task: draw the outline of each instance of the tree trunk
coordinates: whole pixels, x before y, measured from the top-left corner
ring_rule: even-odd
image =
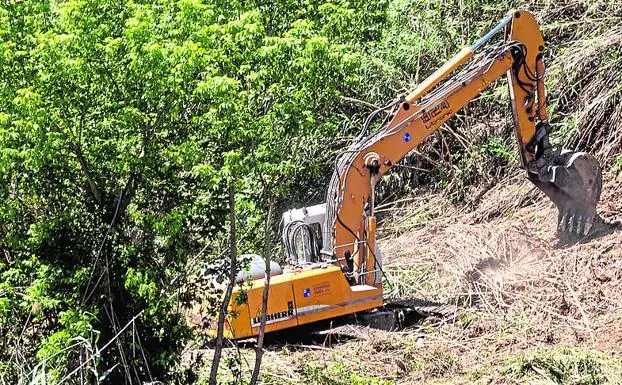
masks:
[[[217,327],[217,337],[216,342],[209,380],[209,385],[217,385],[217,375],[223,347],[223,342],[224,324],[228,311],[228,307],[235,284],[235,280],[237,273],[237,252],[235,211],[234,192],[233,184],[231,184],[229,194],[230,222],[230,264],[229,279],[228,283],[220,310]]]
[[[265,225],[264,246],[265,276],[265,281],[263,291],[263,297],[259,332],[257,342],[254,368],[249,385],[255,385],[259,375],[263,354],[263,346],[266,322],[267,304],[268,304],[270,277],[271,269],[270,265],[271,245],[270,229],[273,206],[274,205],[272,199],[268,199],[268,212]]]

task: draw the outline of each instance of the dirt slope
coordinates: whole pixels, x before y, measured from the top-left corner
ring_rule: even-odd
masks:
[[[622,278],[622,232],[613,230],[582,243],[567,245],[559,245],[553,231],[557,212],[553,206],[536,194],[525,181],[515,179],[510,185],[499,186],[485,195],[474,211],[463,214],[448,207],[448,214],[396,237],[386,236],[382,242],[387,274],[400,276],[400,269],[412,270],[413,266],[424,276],[418,282],[397,290],[401,295],[413,293],[426,298],[446,302],[455,301],[482,314],[518,317],[533,324],[533,338],[541,337],[537,329],[546,329],[547,341],[581,344],[599,348],[611,347],[617,349],[621,345],[603,336],[619,323],[622,315],[622,290],[619,283]],[[622,218],[622,191],[616,188],[616,182],[610,176],[599,211],[607,221],[614,222]],[[524,204],[532,200],[535,204]]]
[[[622,231],[605,234],[580,244],[559,245],[555,236],[556,209],[521,177],[517,176],[485,193],[470,206],[453,206],[440,195],[421,197],[402,207],[386,210],[381,245],[385,260],[385,270],[394,296],[408,296],[459,304],[463,315],[454,321],[430,320],[422,327],[398,333],[377,333],[367,339],[309,347],[303,346],[278,347],[270,352],[265,364],[265,383],[401,383],[439,383],[528,384],[537,383],[622,384],[622,366],[619,362],[622,346]],[[622,191],[617,188],[621,178],[608,174],[599,212],[610,222],[622,219]]]
[[[397,297],[414,297],[459,305],[462,314],[455,320],[428,319],[425,324],[400,332],[376,332],[356,340],[338,341],[331,337],[320,343],[294,339],[286,344],[269,344],[264,359],[261,382],[268,384],[622,384],[622,230],[617,229],[577,244],[559,245],[555,233],[556,209],[518,173],[515,177],[483,193],[475,191],[469,204],[452,205],[442,193],[411,198],[409,202],[383,209],[381,248],[383,252],[388,294]],[[622,220],[622,176],[608,174],[599,211],[608,222]],[[250,371],[254,354],[250,346],[242,349],[229,349],[225,354],[229,359],[241,361]]]

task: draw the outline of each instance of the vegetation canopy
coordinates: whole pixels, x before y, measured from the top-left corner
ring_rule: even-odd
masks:
[[[0,338],[4,347],[0,354],[3,381],[14,383],[41,375],[49,381],[62,381],[77,366],[87,361],[95,376],[124,377],[142,381],[161,378],[174,363],[189,334],[179,311],[194,293],[178,290],[186,284],[188,258],[202,249],[206,259],[223,253],[227,218],[226,190],[233,183],[247,250],[258,244],[262,237],[254,235],[263,218],[265,197],[303,199],[304,186],[318,192],[335,138],[343,132],[339,98],[362,86],[363,65],[359,47],[380,36],[380,28],[386,17],[386,2],[368,1],[326,3],[311,1],[296,5],[287,2],[245,3],[181,1],[134,2],[102,0],[78,1],[7,1],[0,7],[0,195],[0,275]],[[104,345],[121,332],[114,345]],[[123,327],[133,319],[131,327],[121,333]]]

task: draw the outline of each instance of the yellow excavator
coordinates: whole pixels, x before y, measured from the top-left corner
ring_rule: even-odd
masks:
[[[602,172],[598,161],[588,153],[567,151],[549,143],[550,126],[546,108],[543,59],[545,44],[536,19],[528,11],[516,11],[511,13],[489,32],[471,46],[463,49],[422,83],[409,95],[373,112],[367,120],[367,124],[380,112],[390,112],[390,118],[375,132],[368,134],[364,130],[338,159],[328,190],[325,204],[288,211],[282,215],[282,236],[289,269],[282,269],[275,262],[272,268],[267,307],[265,332],[270,332],[356,313],[378,311],[386,306],[382,285],[382,257],[376,243],[376,218],[374,214],[374,190],[382,175],[468,103],[505,74],[509,85],[515,135],[522,168],[526,170],[528,178],[552,200],[559,209],[558,230],[561,237],[581,237],[589,235],[593,225],[598,219],[596,208],[602,188]],[[250,271],[238,277],[241,286],[234,291],[224,329],[225,338],[238,339],[256,336],[259,332],[265,266],[260,257],[255,256]],[[216,320],[208,320],[207,333],[216,335]],[[492,37],[502,33],[504,38],[491,44]],[[245,293],[245,301],[238,300],[242,289]]]

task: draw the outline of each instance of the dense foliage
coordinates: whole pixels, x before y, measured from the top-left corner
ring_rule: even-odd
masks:
[[[0,261],[0,362],[3,380],[12,383],[42,376],[60,381],[81,363],[95,376],[141,380],[160,378],[172,366],[188,333],[178,311],[187,298],[179,295],[189,255],[204,247],[204,255],[219,255],[226,226],[226,192],[233,183],[247,248],[262,237],[253,235],[262,219],[264,199],[302,194],[301,186],[321,185],[313,180],[327,173],[321,166],[343,120],[330,107],[340,104],[339,97],[361,86],[362,59],[356,48],[379,37],[387,3],[374,1],[245,3],[182,1],[133,2],[108,0],[68,1],[9,1],[0,7],[0,179],[0,246],[3,255]],[[139,314],[126,332],[122,328]],[[119,333],[120,338],[107,345]]]

